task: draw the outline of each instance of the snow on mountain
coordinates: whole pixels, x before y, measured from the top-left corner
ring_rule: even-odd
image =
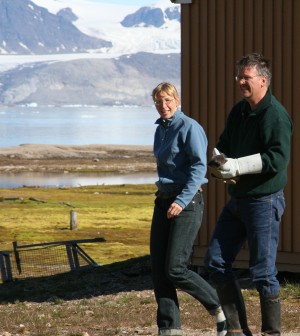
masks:
[[[142,7],[138,6],[126,5],[126,3],[121,5],[104,2],[100,0],[32,0],[34,4],[47,9],[51,14],[56,14],[63,9],[67,8],[72,10],[72,12],[78,19],[72,22],[78,29],[89,36],[101,38],[112,42],[113,47],[101,52],[91,51],[88,56],[86,53],[58,54],[32,55],[11,55],[0,54],[0,72],[11,69],[19,65],[33,62],[58,61],[64,61],[85,58],[111,58],[120,56],[126,54],[133,54],[139,52],[148,52],[160,54],[179,53],[181,49],[180,32],[180,23],[175,20],[170,20],[166,19],[164,25],[158,28],[141,26],[127,27],[122,26],[121,23],[127,16],[136,13]],[[156,3],[150,6],[150,8],[160,8],[164,11],[180,8],[180,5],[175,5],[169,0],[156,0]]]
[[[180,21],[166,19],[164,24],[160,27],[148,26],[146,27],[142,25],[131,27],[125,27],[121,25],[121,21],[128,15],[133,14],[139,10],[139,6],[112,4],[99,0],[31,0],[37,5],[48,9],[49,13],[57,14],[61,9],[68,8],[72,9],[73,14],[79,18],[73,23],[79,30],[88,35],[110,41],[114,46],[105,52],[111,55],[142,52],[165,53],[171,52],[180,53]],[[164,11],[168,8],[180,8],[180,5],[175,5],[169,0],[158,0],[155,4],[151,5],[152,8],[160,8]]]
[[[4,73],[0,74],[0,105],[10,106],[15,105],[34,106],[94,105],[92,106],[107,105],[147,105],[152,104],[150,97],[150,90],[158,83],[168,79],[180,89],[180,54],[174,53],[167,54],[141,53],[121,56],[117,58],[97,59],[80,59],[69,61],[48,63],[44,62],[20,66]]]
[[[67,8],[61,10],[56,14],[52,14],[45,8],[38,6],[29,0],[0,0],[0,53],[10,55],[15,54],[19,55],[26,54],[30,54],[34,55],[41,54],[84,53],[90,50],[96,50],[103,51],[112,47],[112,43],[83,33],[71,22],[78,18],[73,14],[72,10]]]
[[[122,5],[109,3],[98,0],[31,0],[33,4],[45,8],[53,15],[61,15],[81,32],[91,37],[111,42],[112,47],[90,50],[81,53],[37,54],[0,54],[0,105],[29,104],[49,105],[72,104],[79,99],[81,104],[113,104],[117,96],[120,104],[130,104],[143,105],[149,103],[149,89],[167,78],[171,80],[180,88],[180,54],[181,50],[179,13],[181,5],[173,5],[170,0],[157,0],[154,5],[142,7],[123,4]],[[150,16],[158,14],[159,20]],[[162,11],[153,10],[158,8]],[[92,86],[87,83],[93,82]],[[112,84],[107,85],[108,81]]]

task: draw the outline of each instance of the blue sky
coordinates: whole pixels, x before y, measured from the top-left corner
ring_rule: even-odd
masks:
[[[92,1],[105,3],[116,4],[132,6],[137,6],[141,7],[145,6],[154,5],[161,2],[163,0],[90,0]],[[172,2],[169,0],[164,0],[167,4],[169,1],[170,5],[172,5]]]
[[[142,6],[154,4],[158,1],[152,0],[100,0],[98,1],[110,3],[120,4],[125,5],[123,4],[132,5]]]

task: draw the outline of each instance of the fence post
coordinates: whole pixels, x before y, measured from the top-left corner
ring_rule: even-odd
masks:
[[[73,210],[71,210],[70,213],[70,230],[77,230],[77,212]]]
[[[0,251],[0,268],[2,280],[4,282],[13,280],[11,264],[10,260],[10,256],[9,252],[5,251]]]

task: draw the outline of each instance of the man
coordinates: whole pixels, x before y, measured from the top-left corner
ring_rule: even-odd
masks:
[[[215,284],[228,324],[228,336],[251,335],[247,322],[245,307],[241,291],[232,269],[232,265],[239,251],[247,239],[250,256],[249,266],[251,278],[259,293],[260,298],[262,325],[261,330],[263,335],[281,335],[279,283],[276,277],[276,257],[279,235],[279,226],[285,205],[283,190],[287,182],[287,168],[290,157],[290,146],[292,130],[292,122],[286,110],[273,96],[269,87],[271,78],[269,67],[269,61],[259,54],[252,53],[239,60],[236,64],[237,73],[236,80],[241,92],[243,99],[233,107],[228,117],[225,128],[220,137],[215,151],[225,155],[225,162],[217,168],[213,168],[213,176],[229,181],[228,189],[231,199],[225,206],[217,222],[204,262],[211,272],[211,277]]]

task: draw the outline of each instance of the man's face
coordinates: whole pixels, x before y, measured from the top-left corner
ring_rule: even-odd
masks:
[[[265,77],[261,75],[259,75],[255,67],[248,67],[240,70],[237,75],[236,79],[239,86],[242,94],[245,99],[249,101],[257,102],[261,100],[264,95],[265,95],[267,87],[267,81]]]

